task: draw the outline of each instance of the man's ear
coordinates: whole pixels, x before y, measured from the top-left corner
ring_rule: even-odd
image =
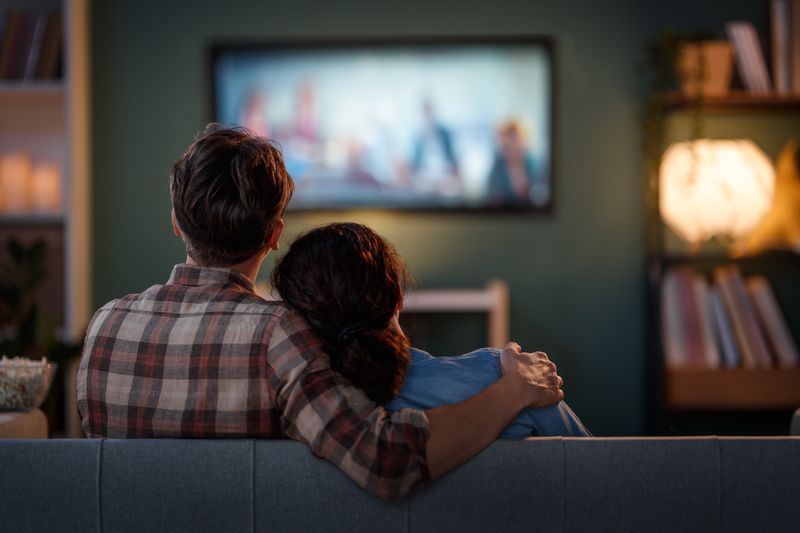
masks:
[[[171,212],[171,220],[174,233],[177,237],[182,238],[182,234],[180,229],[177,223],[176,217],[174,209],[172,209]]]
[[[275,226],[267,242],[267,250],[279,250],[279,240],[281,236],[282,232],[284,228],[284,222],[282,218],[275,221]]]

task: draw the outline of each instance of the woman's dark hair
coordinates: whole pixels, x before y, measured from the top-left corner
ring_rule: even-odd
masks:
[[[392,246],[368,227],[352,223],[335,223],[315,229],[296,239],[274,268],[271,281],[285,302],[300,313],[323,342],[333,368],[380,405],[388,402],[400,391],[408,364],[409,341],[402,332],[391,326],[391,319],[400,305],[408,276],[405,266]]]
[[[243,128],[228,128],[211,123],[195,140],[173,167],[170,177],[170,194],[177,222],[185,241],[188,255],[202,266],[230,266],[250,258],[264,248],[292,196],[294,185],[285,168],[280,150],[266,139],[255,136]]]

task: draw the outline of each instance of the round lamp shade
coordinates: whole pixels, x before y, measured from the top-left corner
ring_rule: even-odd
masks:
[[[769,157],[750,140],[718,140],[702,139],[673,144],[666,151],[662,160],[659,181],[660,211],[662,218],[682,239],[697,244],[714,236],[728,236],[736,240],[751,231],[771,207],[774,189],[774,169]]]

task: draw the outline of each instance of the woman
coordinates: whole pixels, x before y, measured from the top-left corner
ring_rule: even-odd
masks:
[[[476,394],[501,377],[500,350],[486,348],[456,357],[436,357],[411,347],[397,320],[408,275],[403,262],[390,244],[366,226],[352,223],[335,223],[313,230],[295,240],[273,271],[272,282],[284,301],[300,313],[322,341],[333,368],[362,390],[374,401],[390,410],[405,408],[426,409],[462,401]],[[499,436],[509,438],[522,438],[532,436],[590,436],[589,432],[564,402],[551,407],[523,410]]]

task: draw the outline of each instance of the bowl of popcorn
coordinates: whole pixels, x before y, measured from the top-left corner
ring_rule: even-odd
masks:
[[[56,370],[57,365],[49,362],[44,358],[40,360],[32,360],[27,358],[3,356],[0,360],[0,410],[26,410],[38,408],[47,396]]]

